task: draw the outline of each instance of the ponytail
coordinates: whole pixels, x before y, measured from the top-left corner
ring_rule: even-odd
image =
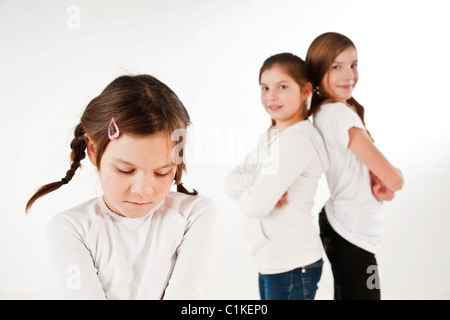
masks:
[[[365,123],[364,116],[365,110],[363,106],[359,103],[352,97],[348,100],[347,99],[347,104],[354,107],[363,124],[366,129],[366,131],[369,136],[374,143],[374,140],[371,135],[367,128]]]
[[[30,208],[37,199],[60,188],[62,185],[66,184],[71,180],[75,173],[78,168],[81,167],[81,162],[85,157],[86,143],[84,139],[84,131],[81,126],[81,124],[79,124],[74,131],[75,136],[70,145],[72,150],[71,155],[71,167],[66,173],[65,177],[60,180],[60,181],[47,184],[38,189],[35,194],[31,197],[27,203],[26,208],[26,212],[28,212]]]

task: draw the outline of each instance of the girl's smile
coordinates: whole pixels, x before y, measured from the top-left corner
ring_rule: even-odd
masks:
[[[308,90],[302,90],[299,85],[282,67],[276,65],[262,72],[260,83],[261,89],[261,101],[265,109],[276,123],[276,125],[280,132],[291,125],[303,120],[302,107],[309,94]]]
[[[269,109],[273,111],[277,111],[283,107],[279,105],[271,105],[267,107],[269,108]]]
[[[343,90],[352,90],[354,89],[354,85],[338,85],[337,87]]]

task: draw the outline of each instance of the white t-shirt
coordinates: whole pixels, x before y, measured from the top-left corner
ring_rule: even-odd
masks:
[[[109,210],[103,201],[103,197],[95,198],[59,214],[52,218],[47,229],[47,239],[51,259],[54,265],[59,285],[65,298],[74,299],[205,299],[210,278],[212,271],[218,226],[219,211],[213,202],[202,196],[192,196],[170,191],[166,198],[146,215],[140,218],[127,218],[118,215]]]
[[[328,166],[328,161],[324,145],[321,136],[308,120],[304,120],[289,127],[277,135],[278,130],[270,130],[273,134],[264,133],[261,137],[258,146],[248,155],[244,164],[239,165],[227,176],[226,185],[227,192],[230,197],[238,201],[240,210],[246,217],[246,222],[244,234],[251,246],[253,262],[260,273],[265,274],[272,274],[286,272],[315,262],[322,257],[322,245],[317,228],[314,224],[314,217],[311,212],[319,179]],[[279,209],[274,207],[287,190],[288,204]]]
[[[330,224],[336,232],[348,241],[363,249],[375,254],[380,247],[385,217],[382,208],[382,204],[372,194],[369,171],[367,167],[362,163],[348,147],[349,141],[348,129],[355,127],[366,130],[359,116],[350,108],[342,103],[329,103],[321,106],[319,110],[314,117],[314,125],[321,134],[324,140],[330,163],[330,167],[326,174],[331,195],[325,209]]]

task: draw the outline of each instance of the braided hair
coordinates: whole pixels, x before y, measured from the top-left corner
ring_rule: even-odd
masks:
[[[112,82],[102,91],[100,95],[91,100],[82,114],[80,122],[74,130],[74,137],[70,144],[71,152],[71,165],[69,169],[61,180],[47,184],[38,189],[34,195],[30,198],[26,206],[26,213],[35,201],[41,197],[60,188],[71,181],[75,173],[81,166],[81,161],[86,157],[87,137],[96,144],[96,166],[100,169],[101,158],[110,140],[108,136],[108,129],[112,116],[119,126],[121,134],[150,135],[166,131],[170,134],[179,129],[186,129],[190,124],[190,117],[184,106],[174,92],[166,85],[151,75],[144,75],[120,76]],[[198,192],[194,189],[191,193],[181,183],[182,174],[187,168],[182,160],[177,166],[174,182],[177,186],[177,191],[197,196]],[[179,155],[183,156],[183,150],[179,150]],[[186,137],[179,137],[180,142]]]

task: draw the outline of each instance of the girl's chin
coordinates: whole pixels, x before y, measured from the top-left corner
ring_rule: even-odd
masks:
[[[128,218],[140,218],[146,215],[150,210],[127,210],[125,214],[121,213],[120,214],[116,213],[117,214],[120,216]]]
[[[352,92],[347,92],[343,93],[338,97],[337,96],[337,100],[346,101],[352,98]]]
[[[121,215],[128,217],[129,218],[139,218],[144,216],[154,208],[154,206],[153,202],[145,203],[141,204],[130,202],[126,202],[126,204],[123,209],[125,210],[121,211],[126,213]]]
[[[119,208],[114,208],[114,210],[110,209],[113,212],[117,215],[122,217],[129,218],[139,218],[144,216],[150,211],[151,211],[152,207],[148,205],[143,206],[139,206],[133,205],[127,204],[129,205],[122,206]]]

